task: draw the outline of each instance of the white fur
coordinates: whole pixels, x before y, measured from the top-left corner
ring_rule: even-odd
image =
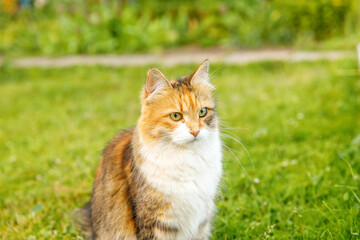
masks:
[[[218,130],[202,129],[196,138],[191,134],[185,124],[181,124],[175,131],[171,133],[169,141],[156,142],[150,146],[142,144],[140,152],[145,161],[140,169],[146,180],[153,188],[165,195],[165,200],[171,204],[171,207],[164,219],[170,219],[168,224],[179,229],[177,240],[190,239],[196,236],[200,224],[206,220],[210,220],[215,207],[213,202],[215,197],[222,172],[221,154],[221,144]]]
[[[193,140],[200,141],[200,143],[203,143],[203,141],[209,134],[209,130],[205,129],[205,128],[201,130],[197,136],[195,137],[190,133],[190,129],[187,127],[185,123],[179,123],[179,125],[170,135],[172,142],[176,143],[177,144],[185,144],[191,142],[196,142]]]

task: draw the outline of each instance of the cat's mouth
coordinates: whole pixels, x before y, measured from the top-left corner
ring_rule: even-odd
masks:
[[[176,132],[169,135],[170,138],[173,143],[181,145],[196,144],[202,142],[202,140],[203,140],[208,137],[205,130],[205,132],[196,135],[195,137],[193,134],[187,133],[189,134],[184,133],[178,134]]]
[[[201,139],[197,137],[193,137],[191,138],[183,138],[181,139],[177,138],[173,138],[172,141],[177,144],[183,145],[192,144],[197,142]]]

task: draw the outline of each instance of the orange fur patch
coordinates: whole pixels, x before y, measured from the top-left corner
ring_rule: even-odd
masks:
[[[160,90],[161,92],[149,99],[142,99],[142,112],[141,117],[139,120],[139,126],[143,136],[148,137],[143,141],[153,141],[162,137],[163,132],[171,132],[178,126],[179,122],[174,121],[168,116],[174,112],[180,112],[184,117],[180,122],[185,122],[189,129],[202,129],[206,123],[206,120],[210,118],[214,115],[215,102],[214,102],[211,89],[209,87],[202,85],[198,85],[192,86],[181,81],[171,81],[172,88]],[[207,115],[203,118],[199,118],[199,111],[204,107],[208,109]]]

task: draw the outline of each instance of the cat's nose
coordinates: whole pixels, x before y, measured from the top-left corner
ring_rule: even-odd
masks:
[[[190,130],[190,133],[195,137],[199,134],[200,130],[198,129],[194,129],[196,130]]]

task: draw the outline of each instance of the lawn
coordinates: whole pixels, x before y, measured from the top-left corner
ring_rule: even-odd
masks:
[[[214,239],[360,239],[360,80],[354,59],[334,62],[291,63],[269,62],[240,66],[211,65],[212,81],[217,87],[218,113],[222,121],[224,149],[224,178],[218,202],[218,212],[214,222]],[[81,235],[71,222],[71,212],[89,199],[96,165],[100,158],[102,149],[119,129],[134,126],[139,115],[139,93],[149,66],[118,68],[90,67],[77,67],[61,69],[19,69],[8,67],[0,67],[0,239],[82,239]],[[167,76],[174,78],[192,71],[196,66],[160,67]],[[238,143],[236,139],[240,140],[244,146]]]

